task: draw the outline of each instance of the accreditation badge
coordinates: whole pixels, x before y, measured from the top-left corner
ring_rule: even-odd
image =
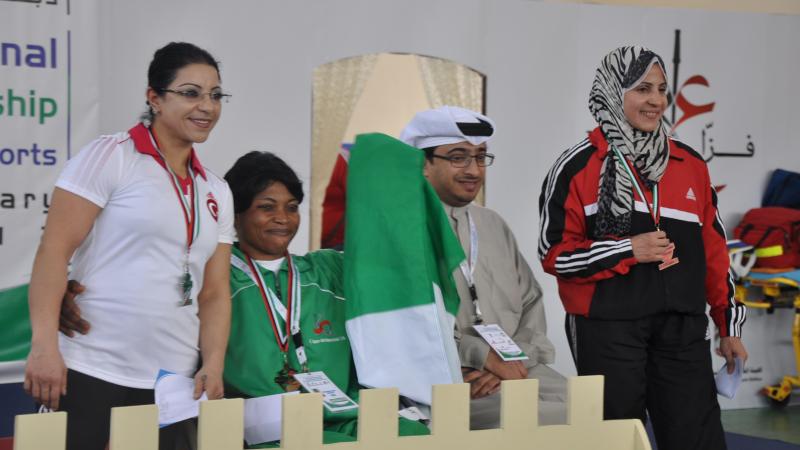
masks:
[[[508,361],[525,360],[529,359],[515,342],[507,334],[499,325],[495,324],[477,325],[472,326],[480,335],[504,361]]]
[[[297,373],[293,374],[293,376],[307,392],[317,392],[323,394],[323,404],[328,411],[333,412],[340,412],[358,408],[358,404],[350,398],[333,383],[324,372],[320,371],[315,372]]]

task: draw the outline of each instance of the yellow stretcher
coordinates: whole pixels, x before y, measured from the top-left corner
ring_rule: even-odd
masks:
[[[800,269],[777,270],[771,269],[752,269],[748,274],[737,279],[736,284],[736,299],[745,304],[748,308],[765,309],[770,313],[779,308],[794,308],[794,319],[792,329],[792,337],[796,368],[796,375],[785,375],[778,384],[765,386],[762,391],[776,406],[784,406],[788,404],[793,390],[800,388]]]

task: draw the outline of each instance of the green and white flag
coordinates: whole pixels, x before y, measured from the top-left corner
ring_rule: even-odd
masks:
[[[0,289],[0,384],[23,382],[25,362],[30,348],[31,331],[27,298],[28,284],[6,289]]]
[[[384,134],[358,135],[350,156],[347,189],[345,254],[345,292],[347,300],[347,329],[360,384],[370,387],[398,387],[400,394],[430,406],[432,385],[463,382],[453,332],[459,301],[452,273],[466,257],[452,230],[437,194],[423,176],[424,153]]]

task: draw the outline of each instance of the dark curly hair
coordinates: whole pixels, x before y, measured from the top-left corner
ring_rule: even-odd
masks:
[[[260,151],[251,151],[238,159],[224,177],[228,183],[233,195],[235,213],[241,213],[249,209],[252,204],[254,197],[275,182],[281,182],[298,202],[302,202],[304,196],[301,182],[294,170],[279,157],[272,153]]]

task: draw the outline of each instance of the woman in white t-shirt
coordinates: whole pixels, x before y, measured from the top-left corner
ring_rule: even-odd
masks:
[[[230,320],[229,261],[234,234],[232,198],[226,182],[202,167],[192,145],[205,142],[220,116],[222,101],[229,97],[221,90],[218,64],[209,53],[189,43],[170,43],[156,52],[148,70],[147,111],[143,121],[126,132],[101,137],[86,146],[68,164],[58,179],[31,277],[29,300],[33,336],[25,373],[25,390],[44,406],[68,411],[67,449],[103,449],[108,441],[110,407],[153,403],[153,386],[160,369],[195,378],[195,398],[205,392],[211,400],[223,396],[222,374]],[[72,275],[88,288],[76,299],[84,317],[93,325],[88,333],[71,337],[58,333],[60,303],[67,284],[67,266],[72,258]],[[161,437],[164,446],[173,438],[166,430]]]

